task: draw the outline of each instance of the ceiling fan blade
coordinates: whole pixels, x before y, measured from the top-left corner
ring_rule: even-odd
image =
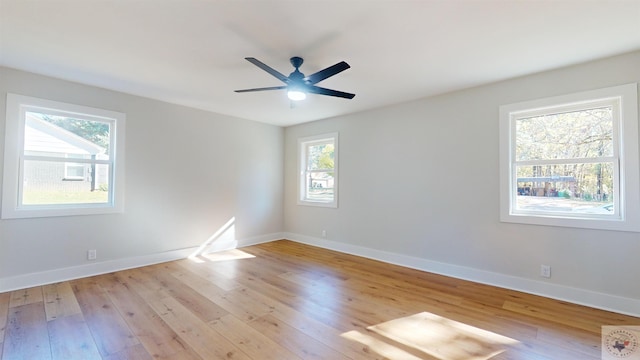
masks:
[[[337,74],[341,72],[350,68],[350,65],[343,61],[339,63],[319,71],[313,74],[308,76],[304,79],[307,83],[311,84],[315,84],[327,78]]]
[[[246,57],[245,59],[280,80],[285,83],[288,83],[289,81],[288,77],[274,69],[265,64],[258,60],[252,57]]]
[[[348,99],[352,99],[355,95],[355,94],[329,89],[324,88],[316,86],[308,86],[305,88],[308,92],[323,95],[346,98]]]
[[[285,89],[288,87],[286,86],[278,86],[274,87],[268,87],[256,88],[248,89],[236,90],[234,91],[238,93],[249,92],[263,91],[274,90],[278,90]]]

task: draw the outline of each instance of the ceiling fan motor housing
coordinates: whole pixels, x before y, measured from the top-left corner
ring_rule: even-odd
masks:
[[[299,67],[302,65],[303,61],[304,60],[300,57],[292,57],[290,60],[291,64],[295,67],[295,69],[289,76],[289,80],[293,83],[297,84],[298,83],[304,83],[303,78],[304,80],[305,75],[299,71]]]

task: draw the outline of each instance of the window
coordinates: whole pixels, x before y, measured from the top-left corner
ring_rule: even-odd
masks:
[[[124,135],[125,115],[121,113],[12,94],[7,94],[7,103],[2,208],[2,219],[95,214],[121,212],[123,208]]]
[[[298,144],[300,160],[299,183],[299,199],[298,204],[305,205],[332,207],[337,207],[338,181],[338,133],[334,133],[317,136],[298,139]]]
[[[638,167],[638,125],[637,84],[631,84],[610,88],[508,105],[500,107],[500,129],[501,221],[535,224],[632,231],[640,231],[640,197]]]

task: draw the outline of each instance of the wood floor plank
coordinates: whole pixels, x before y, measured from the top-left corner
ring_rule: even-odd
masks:
[[[237,282],[232,279],[226,277],[215,271],[215,267],[214,263],[203,261],[203,263],[197,263],[190,259],[186,259],[177,261],[176,260],[176,264],[199,275],[203,277],[209,281],[213,284],[227,291],[235,289],[239,286]]]
[[[343,332],[337,329],[359,329],[364,331],[367,324],[361,321],[343,316],[304,297],[296,296],[292,298],[290,292],[280,290],[286,286],[282,284],[283,278],[275,277],[269,281],[262,278],[243,282],[262,296],[269,295],[274,301],[269,302],[263,299],[262,301],[269,304],[272,310],[270,314],[261,318],[267,318],[271,316],[277,320],[303,334],[318,340],[322,343],[340,353],[347,358],[379,358],[365,346],[346,340],[339,335]],[[271,284],[279,283],[277,287]]]
[[[126,348],[139,344],[139,341],[130,330],[122,317],[101,287],[96,282],[95,278],[89,278],[71,281],[71,285],[87,324],[93,336],[101,356],[105,357],[117,353]]]
[[[427,293],[418,289],[405,290],[388,284],[371,282],[355,277],[344,279],[333,278],[325,275],[319,277],[317,274],[300,272],[284,274],[281,277],[300,284],[305,284],[307,292],[317,290],[320,297],[324,294],[341,293],[347,300],[346,305],[341,303],[340,306],[352,306],[362,311],[370,307],[373,313],[382,317],[375,321],[383,321],[410,313],[420,312],[427,310],[439,309],[444,303],[451,304],[459,304],[462,300],[458,297],[453,297],[437,292]],[[378,309],[385,308],[390,314],[385,314]],[[323,288],[320,284],[325,284]],[[351,289],[359,289],[354,291]]]
[[[541,359],[556,360],[601,360],[600,353],[594,356],[583,353],[570,348],[559,347],[549,343],[533,340],[534,341],[523,342],[515,345],[504,353],[508,359],[537,360]]]
[[[636,324],[635,320],[630,322],[627,316],[606,311],[593,311],[589,307],[568,303],[563,301],[546,298],[539,296],[528,296],[515,300],[505,300],[504,307],[516,312],[525,313],[530,316],[547,320],[554,319],[555,322],[563,324],[570,324],[575,327],[577,321],[583,324],[583,329],[591,331],[600,335],[600,326],[593,327],[591,324],[605,323],[610,322],[618,324]]]
[[[246,287],[236,287],[232,290],[226,291],[214,284],[210,283],[206,280],[198,275],[179,271],[172,274],[178,279],[183,282],[192,289],[213,302],[226,311],[246,321],[250,321],[272,311],[272,306],[264,301],[264,297],[260,297],[258,293]]]
[[[187,286],[196,291],[202,295],[206,298],[211,300],[219,297],[224,295],[228,291],[221,288],[204,278],[197,274],[187,270],[179,270],[176,272],[172,272],[171,275]]]
[[[171,296],[151,302],[150,305],[156,312],[181,338],[186,343],[198,354],[204,359],[251,359],[237,347],[187,309],[178,301]]]
[[[11,307],[16,307],[30,304],[43,301],[42,287],[34,287],[25,289],[21,290],[18,290],[11,292],[10,304],[8,305]]]
[[[74,293],[69,282],[63,282],[54,284],[46,285],[42,287],[45,309],[47,317],[47,322],[61,317],[81,314],[81,310]]]
[[[153,282],[151,276],[142,268],[135,268],[137,269],[132,269],[121,271],[117,273],[118,278],[124,279],[122,281],[126,282],[129,288],[133,289],[137,294],[148,302],[160,298],[170,296],[162,285]]]
[[[149,276],[147,279],[147,285],[154,284],[161,289],[163,292],[177,300],[187,307],[195,314],[206,322],[220,318],[228,313],[225,309],[209,299],[205,297],[196,290],[189,287],[170,274],[177,269],[170,264],[165,264],[157,265],[143,269]]]
[[[305,331],[309,329],[313,329],[314,333],[310,333],[311,336],[317,336],[317,331],[323,331],[331,334],[341,331],[337,329],[366,329],[367,323],[356,319],[345,317],[331,309],[322,306],[304,296],[297,296],[281,289],[287,285],[281,285],[282,279],[277,277],[273,279],[267,280],[261,279],[242,283],[247,285],[247,287],[258,293],[276,300],[269,303],[271,309],[270,313],[275,316],[281,319],[290,319],[293,326],[297,327],[299,331]],[[332,338],[328,343],[334,342],[336,338]],[[314,329],[319,326],[322,327],[322,330]],[[303,292],[303,288],[298,293]],[[279,285],[272,285],[275,283]]]
[[[280,308],[276,311],[253,321],[251,325],[301,357],[305,359],[309,358],[326,359],[381,359],[367,347],[342,337],[342,332],[316,321],[298,312],[284,308]]]
[[[541,343],[545,343],[555,347],[566,349],[571,349],[572,352],[583,354],[584,358],[592,357],[593,358],[598,358],[601,354],[599,343],[602,335],[585,332],[571,331],[566,329],[560,330],[553,330],[544,328],[540,328],[535,339]]]
[[[215,302],[230,313],[243,320],[244,321],[250,321],[254,319],[270,313],[272,309],[269,305],[264,303],[249,295],[252,291],[247,288],[239,288],[227,292],[227,293],[214,299]]]
[[[139,344],[132,346],[128,347],[118,352],[102,358],[104,360],[154,360],[153,356],[151,356],[141,344]],[[183,360],[179,357],[176,357],[175,360]]]
[[[595,333],[599,333],[601,330],[601,326],[585,319],[572,317],[570,318],[552,309],[520,303],[512,301],[505,301],[503,307],[505,309],[517,313],[549,321],[556,322],[560,324],[569,325],[588,331]]]
[[[376,354],[385,359],[422,360],[439,360],[439,358],[422,355],[424,356],[417,356],[397,346],[368,333],[365,333],[355,330],[343,333],[344,338],[357,343],[362,344],[364,351],[372,355]]]
[[[155,359],[163,359],[178,358],[186,360],[191,359],[200,359],[179,337],[155,312],[142,297],[139,296],[134,290],[130,288],[127,282],[115,274],[100,277],[97,281],[100,286],[105,289],[111,301],[118,310],[133,333],[142,344],[148,353]]]
[[[1,353],[2,344],[4,337],[7,323],[10,298],[10,292],[0,293],[0,355]]]
[[[232,343],[253,359],[270,359],[274,360],[297,359],[303,359],[296,355],[267,337],[257,330],[238,319],[233,315],[230,314],[209,323],[212,328],[216,330]]]
[[[69,360],[73,359],[82,360],[100,360],[102,359],[89,329],[85,322],[82,314],[76,314],[56,318],[47,323],[52,356],[53,360]]]
[[[359,329],[364,331],[367,324],[357,320],[342,316],[331,310],[298,296],[291,297],[290,293],[281,290],[282,284],[277,287],[272,285],[273,281],[279,283],[286,280],[277,277],[268,282],[263,279],[254,279],[244,282],[248,287],[261,294],[276,300],[269,303],[272,309],[271,314],[260,318],[267,318],[271,316],[286,326],[293,328],[301,335],[308,336],[318,340],[322,343],[340,353],[347,358],[377,358],[368,348],[342,338],[340,329]]]
[[[44,360],[51,359],[51,351],[48,334],[46,317],[42,301],[38,302],[32,302],[26,305],[11,307],[8,316],[8,324],[5,335],[2,360],[33,359]]]
[[[270,315],[266,315],[249,323],[252,328],[268,337],[280,345],[301,358],[307,360],[341,359],[348,358],[346,355],[337,351],[308,335],[290,326],[286,323]]]
[[[302,287],[298,285],[285,280],[279,277],[271,277],[267,278],[261,277],[245,276],[247,277],[238,277],[236,280],[244,287],[249,288],[259,293],[268,298],[275,299],[280,303],[291,307],[301,302],[302,297],[298,295],[302,292]]]
[[[314,281],[301,279],[294,277],[295,281],[310,284],[306,291],[309,295],[309,299],[320,306],[334,311],[339,314],[347,312],[351,314],[355,320],[360,321],[365,324],[377,323],[382,322],[398,317],[402,317],[407,315],[411,312],[386,304],[382,306],[366,296],[362,296],[362,292],[346,288],[335,287],[330,284],[323,284],[322,280]]]
[[[349,331],[367,331],[359,324],[352,324],[351,330],[343,331],[339,330],[321,321],[316,320],[311,313],[316,311],[300,311],[286,307],[278,307],[270,316],[284,323],[288,326],[295,329],[299,332],[312,338],[349,358],[356,359],[376,359],[380,358],[376,353],[372,352],[370,348],[365,344],[360,344],[343,336],[343,334]]]

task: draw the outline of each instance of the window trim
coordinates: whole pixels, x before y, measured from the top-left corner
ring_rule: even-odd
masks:
[[[6,120],[2,198],[2,211],[0,215],[1,219],[11,219],[45,217],[85,215],[120,213],[124,211],[124,181],[125,125],[126,117],[124,113],[44,99],[8,93],[6,104]],[[24,154],[24,136],[27,111],[39,111],[54,114],[75,116],[82,118],[109,122],[111,127],[110,133],[111,155],[113,159],[108,161],[98,160],[95,163],[111,163],[109,179],[111,189],[107,203],[69,204],[37,205],[20,205],[23,175],[21,165]],[[92,160],[78,159],[73,159],[80,163],[88,163]]]
[[[640,162],[638,131],[638,96],[637,83],[623,85],[522,102],[500,106],[499,110],[500,116],[500,221],[514,223],[595,229],[640,232],[640,176],[638,166]],[[619,171],[618,193],[613,195],[618,199],[619,213],[615,216],[600,216],[568,217],[561,214],[518,212],[513,210],[516,189],[514,164],[515,132],[515,120],[525,114],[539,113],[559,107],[579,107],[592,104],[601,100],[618,100],[620,112],[617,127],[614,118],[614,132],[619,135],[614,151],[617,155]]]
[[[322,207],[337,208],[338,206],[338,187],[339,182],[338,177],[339,159],[338,161],[339,147],[339,136],[338,132],[333,132],[319,135],[300,138],[298,140],[298,189],[297,204],[301,205]],[[329,202],[325,201],[310,200],[306,199],[306,177],[307,173],[306,169],[307,163],[306,149],[309,144],[325,142],[329,140],[333,141],[334,147],[334,167],[333,171],[334,175],[334,193],[333,200]]]

